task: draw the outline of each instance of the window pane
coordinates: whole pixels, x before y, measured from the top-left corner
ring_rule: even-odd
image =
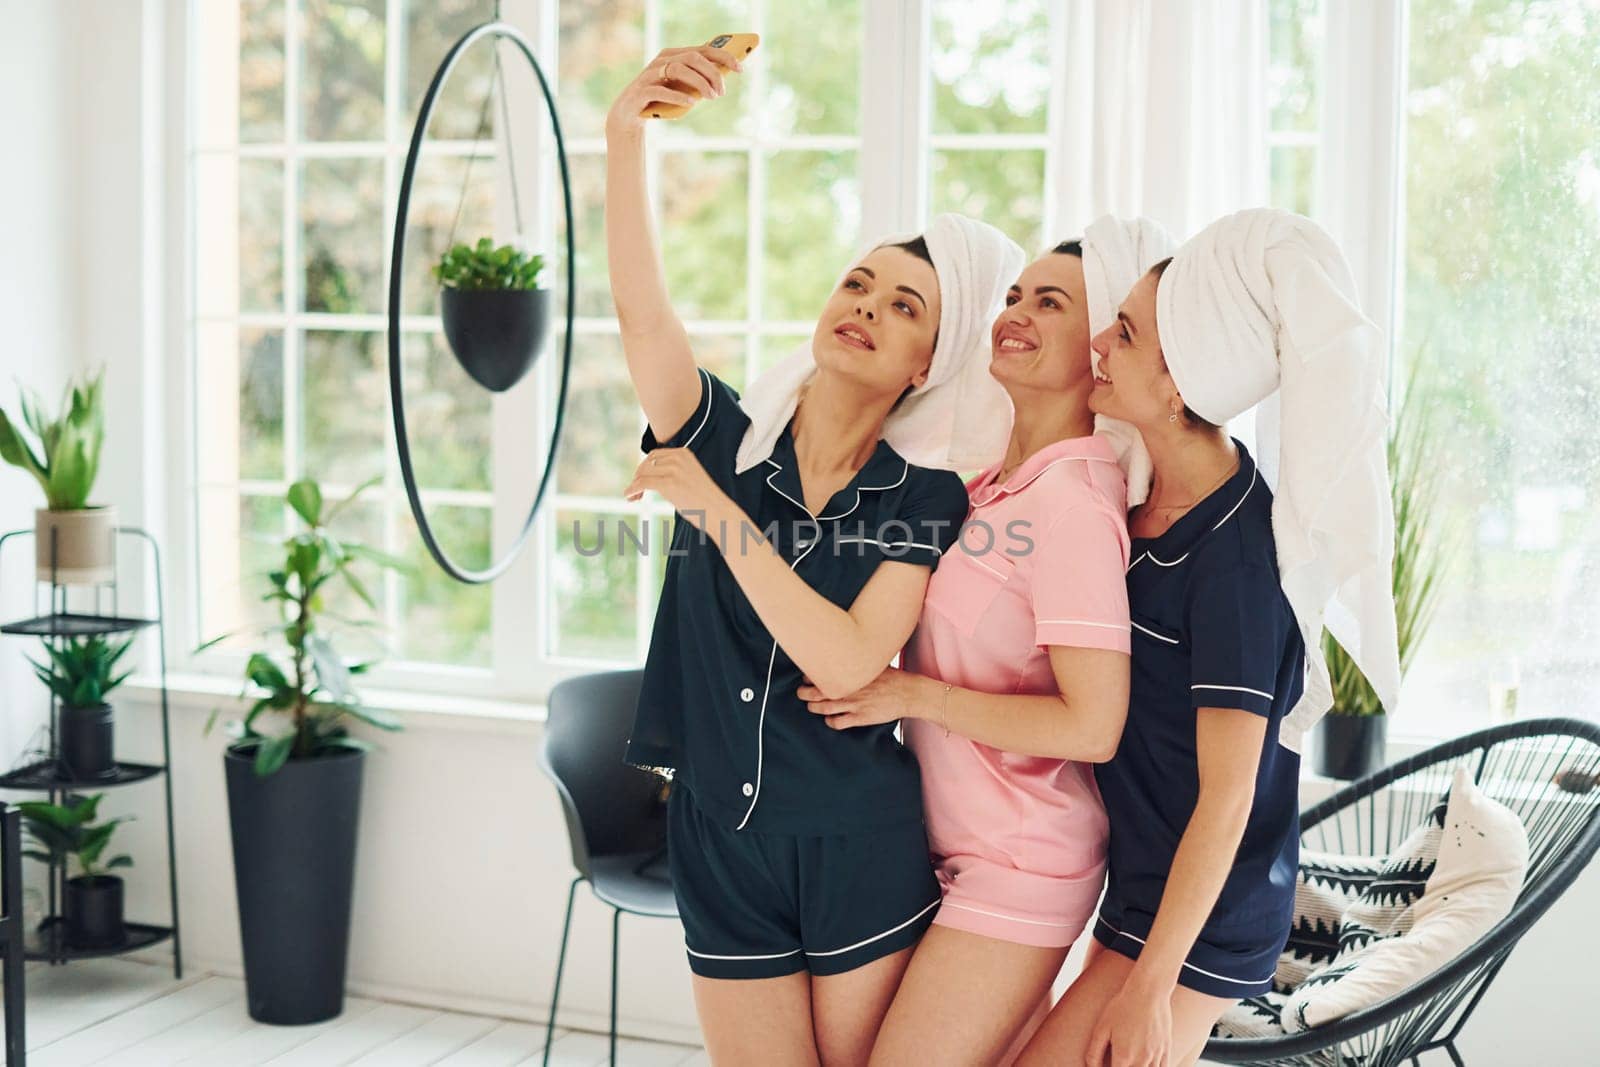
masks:
[[[1309,216],[1312,212],[1315,175],[1316,149],[1311,146],[1297,146],[1275,145],[1270,148],[1270,173],[1269,196],[1271,205]]]
[[[352,487],[382,472],[387,454],[385,428],[389,419],[387,375],[380,361],[384,335],[370,332],[307,331],[303,336],[303,410],[304,458],[300,473],[328,485]]]
[[[300,105],[300,135],[309,141],[346,140],[380,141],[384,138],[383,105],[385,50],[384,0],[303,0]]]
[[[1319,125],[1320,60],[1323,41],[1322,0],[1269,0],[1269,56],[1267,91],[1271,109],[1269,130],[1315,131]]]
[[[205,91],[193,95],[196,144],[206,147],[248,142],[283,141],[284,95],[284,0],[239,0],[235,3],[196,4],[193,8],[194,76]]]
[[[201,489],[197,501],[197,524],[203,534],[199,551],[200,640],[209,640],[233,630],[277,622],[275,606],[260,599],[268,588],[265,576],[272,567],[281,566],[285,513],[280,496],[241,495],[232,486]],[[247,632],[223,642],[228,648],[249,649],[261,646],[263,638]]]
[[[1048,50],[1049,18],[1044,0],[1013,0],[1007,3],[973,3],[968,0],[935,0],[932,15],[933,132],[938,133],[1042,133],[1046,132],[1050,67]]]
[[[487,157],[476,159],[425,151],[418,159],[408,208],[403,306],[406,315],[435,315],[439,313],[439,284],[432,270],[453,243],[473,244],[482,236],[499,241],[494,226],[494,195],[498,164],[491,151]]]
[[[1518,686],[1517,715],[1596,715],[1600,705],[1600,616],[1593,593],[1600,584],[1600,434],[1593,408],[1600,389],[1600,308],[1592,295],[1600,256],[1600,174],[1593,134],[1600,126],[1600,10],[1590,3],[1412,1],[1409,66],[1403,327],[1397,353],[1404,368],[1420,366],[1424,381],[1399,416],[1410,419],[1427,406],[1442,412],[1437,462],[1443,484],[1430,528],[1460,542],[1434,622],[1408,680],[1400,721],[1405,728],[1453,734],[1488,722],[1490,696],[1508,685]]]
[[[610,290],[604,224],[605,159],[602,154],[585,153],[568,155],[569,176],[572,184],[577,283],[576,315],[603,318],[615,315]],[[546,257],[546,283],[552,291],[552,306],[557,316],[564,318],[566,285],[564,264],[565,248],[565,216],[558,189],[552,198],[550,208],[556,221],[553,254]]]
[[[859,130],[861,50],[861,0],[819,0],[815,2],[768,4],[765,10],[767,24],[762,44],[751,60],[764,64],[768,88],[759,108],[765,130],[771,134],[853,134]]]
[[[282,260],[283,162],[269,159],[241,159],[232,155],[206,155],[195,160],[196,312],[204,316],[232,315],[244,311],[283,312]]]
[[[748,158],[743,152],[668,152],[662,157],[660,185],[662,204],[661,240],[665,271],[673,304],[680,316],[692,319],[741,319],[746,315],[748,211]]]
[[[765,292],[764,319],[814,320],[858,247],[854,236],[860,231],[860,189],[856,152],[776,152],[768,160],[766,217]]]
[[[752,23],[752,4],[747,0],[696,0],[692,3],[662,4],[660,41],[664,47],[689,47],[703,45],[718,35],[747,29]],[[690,133],[709,135],[748,134],[752,132],[750,118],[755,108],[755,102],[749,88],[749,70],[743,73],[728,75],[726,82],[727,93],[723,98],[700,102],[686,118],[669,121],[673,134]]]
[[[660,524],[646,524],[634,517],[562,509],[556,513],[556,549],[551,562],[556,608],[555,655],[632,662],[637,658],[636,631],[637,588],[636,569],[645,555],[634,543],[648,541],[650,554],[662,551]]]
[[[410,562],[413,571],[401,580],[401,623],[395,655],[407,661],[473,666],[490,665],[492,585],[464,585],[447,576],[427,552],[408,507],[402,502],[394,511],[403,548],[402,557]],[[451,506],[427,502],[430,529],[447,554],[461,566],[476,570],[491,563],[491,512],[488,508]]]
[[[761,337],[757,358],[758,373],[763,372],[786,358],[802,344],[810,345],[812,338],[812,334],[769,334]]]
[[[429,84],[450,48],[471,28],[494,18],[495,4],[490,0],[411,0],[406,6],[405,106],[402,121],[408,125],[414,123]],[[435,105],[427,135],[437,139],[471,139],[480,126],[492,136],[500,105],[488,102],[493,78],[495,43],[481,39],[460,57]],[[502,55],[502,63],[526,64],[521,55],[509,50]],[[542,116],[543,99],[536,102]]]
[[[341,313],[382,313],[386,304],[383,266],[387,253],[384,242],[382,161],[361,159],[309,159],[302,164],[302,199],[304,284],[303,305],[306,311]]]
[[[492,394],[473,381],[460,366],[441,333],[407,333],[404,346],[405,410],[415,478],[423,489],[488,490],[491,484],[492,442]],[[385,378],[379,413],[386,424],[389,418],[387,383]],[[380,333],[375,340],[386,358],[386,339]]]
[[[283,335],[280,331],[242,330],[240,352],[241,371],[239,380],[240,476],[247,479],[276,480],[284,477],[284,465],[282,448],[284,383],[283,372]]]
[[[557,485],[562,493],[589,496],[615,496],[619,498],[641,458],[639,443],[643,417],[628,374],[619,337],[614,334],[585,334],[576,335],[572,371],[557,467]]]
[[[559,88],[560,114],[564,137],[600,137],[603,133],[605,116],[616,95],[640,70],[648,58],[644,53],[645,6],[642,0],[564,0],[558,5],[560,45],[559,54]]]
[[[726,382],[734,389],[742,393],[747,384],[745,378],[745,360],[746,342],[743,335],[702,335],[690,335],[690,341],[697,363]]]
[[[1042,248],[1046,240],[1042,232],[1044,169],[1044,152],[1028,150],[999,151],[985,150],[938,151],[933,154],[931,181],[933,212],[951,211],[971,215],[999,228],[1028,250]]]

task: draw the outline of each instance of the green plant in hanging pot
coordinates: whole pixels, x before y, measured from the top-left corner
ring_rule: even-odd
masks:
[[[1395,605],[1399,659],[1402,676],[1408,671],[1436,609],[1442,579],[1452,556],[1452,545],[1439,525],[1438,502],[1440,469],[1433,454],[1433,427],[1426,395],[1418,389],[1423,362],[1419,356],[1405,392],[1406,401],[1391,424],[1387,452],[1395,526],[1392,588]],[[1364,778],[1386,763],[1387,715],[1373,688],[1343,647],[1324,629],[1323,644],[1333,695],[1333,705],[1317,726],[1315,771],[1327,777],[1349,780]]]
[[[445,336],[459,363],[472,378],[491,391],[503,392],[520,381],[544,347],[549,315],[549,291],[539,285],[544,258],[509,244],[497,246],[486,236],[473,245],[455,243],[432,269],[441,286],[440,306]]]
[[[104,437],[102,398],[103,371],[68,384],[58,413],[49,413],[37,395],[23,390],[19,400],[21,425],[0,409],[0,458],[32,475],[42,487],[47,505],[35,513],[36,577],[63,585],[103,583],[114,575],[116,509],[88,503],[97,476]]]
[[[114,754],[113,710],[107,699],[110,693],[128,677],[131,671],[116,672],[117,665],[133,643],[130,638],[115,642],[103,634],[55,640],[44,639],[47,662],[29,661],[39,679],[49,688],[59,705],[57,753],[60,771],[75,782],[114,778],[117,772]]]
[[[62,805],[30,800],[17,804],[29,840],[40,847],[24,849],[24,855],[50,865],[52,870],[63,870],[75,859],[81,873],[66,879],[63,901],[65,939],[68,945],[78,948],[112,947],[126,941],[123,880],[110,871],[133,866],[129,855],[116,855],[102,862],[102,857],[118,825],[133,818],[129,815],[97,822],[97,809],[104,793],[87,796],[68,796]]]
[[[368,619],[342,619],[327,606],[330,593],[341,584],[371,610],[376,606],[358,567],[405,569],[406,564],[373,548],[335,536],[331,526],[372,481],[329,508],[316,481],[301,480],[289,487],[286,500],[305,526],[283,541],[283,561],[267,575],[263,599],[279,607],[280,621],[264,630],[282,642],[277,648],[250,654],[244,670],[253,698],[243,719],[233,723],[224,762],[249,1014],[261,1023],[306,1024],[333,1017],[342,1012],[363,762],[369,743],[348,732],[352,719],[390,732],[402,726],[392,715],[363,704],[352,683],[370,664],[346,662],[334,646],[337,627],[370,625]]]

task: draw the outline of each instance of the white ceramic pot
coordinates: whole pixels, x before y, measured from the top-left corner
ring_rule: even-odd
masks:
[[[115,571],[115,540],[116,510],[112,505],[65,511],[37,510],[35,530],[36,546],[36,572],[39,580],[64,585],[87,585],[112,581]]]

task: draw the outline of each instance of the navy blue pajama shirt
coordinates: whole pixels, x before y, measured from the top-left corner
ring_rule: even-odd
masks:
[[[1096,767],[1096,779],[1109,816],[1108,884],[1094,932],[1104,946],[1136,959],[1150,931],[1177,849],[1198,798],[1197,711],[1202,708],[1240,709],[1264,717],[1267,725],[1247,827],[1218,900],[1181,971],[1179,983],[1207,994],[1236,999],[1267,991],[1290,927],[1298,853],[1298,755],[1278,743],[1282,719],[1299,699],[1304,683],[1304,647],[1296,620],[1280,586],[1271,522],[1272,495],[1244,446],[1238,442],[1240,469],[1157,538],[1133,539],[1127,578],[1133,637],[1129,718],[1114,759]]]
[[[895,723],[836,731],[798,698],[802,672],[779,646],[739,587],[714,538],[747,552],[769,550],[737,531],[698,530],[680,514],[676,521],[626,762],[672,775],[668,850],[692,969],[709,977],[756,978],[795,972],[838,973],[912,944],[931,920],[940,896],[927,853],[917,760],[895,734]],[[767,460],[735,474],[735,455],[750,421],[731,386],[701,368],[701,402],[682,428],[662,442],[647,428],[640,448],[686,447],[811,589],[847,610],[881,562],[895,560],[933,567],[958,538],[969,502],[958,474],[913,466],[881,439],[865,466],[813,516],[805,506],[790,428],[785,426]]]

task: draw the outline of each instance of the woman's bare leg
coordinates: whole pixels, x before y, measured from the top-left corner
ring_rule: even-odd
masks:
[[[1120,991],[1135,962],[1114,951],[1092,952],[1083,972],[1063,996],[1017,1061],[1018,1067],[1039,1067],[1083,1064],[1089,1038],[1104,1006]],[[1179,986],[1174,989],[1171,999],[1172,1025],[1170,1067],[1195,1063],[1216,1021],[1233,1000],[1210,996]]]
[[[1016,1038],[1047,999],[1051,984],[1067,954],[1067,948],[1043,948],[1018,944],[934,924],[922,938],[884,1023],[872,1056],[874,1065],[1001,1062]]]
[[[819,1059],[813,1033],[810,975],[804,971],[778,978],[756,979],[715,979],[693,975],[695,1001],[707,1052],[713,1065],[735,1067],[756,1063],[800,1067],[817,1067]]]
[[[811,980],[812,1013],[816,1048],[825,1067],[856,1067],[867,1063],[881,1026],[912,956],[913,948],[909,947],[844,973],[813,976]]]

